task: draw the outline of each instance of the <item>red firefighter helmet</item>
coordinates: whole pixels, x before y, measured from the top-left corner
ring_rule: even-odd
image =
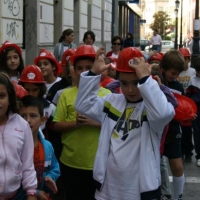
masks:
[[[12,82],[14,86],[17,97],[21,99],[23,97],[27,95],[28,95],[28,93],[21,85],[20,86],[17,82],[13,81]]]
[[[53,61],[56,67],[55,74],[56,75],[61,74],[62,72],[62,68],[58,61],[56,60],[53,54],[54,53],[50,53],[52,52],[45,50],[47,49],[41,49],[39,54],[38,57],[37,56],[34,60],[34,64],[37,65],[38,65],[38,61],[41,59],[47,59]]]
[[[191,56],[190,51],[186,48],[183,47],[179,49],[179,51],[183,56],[184,57],[190,57]]]
[[[163,53],[158,53],[160,52],[157,53],[149,58],[148,61],[149,63],[155,60],[161,62],[163,57]]]
[[[23,83],[21,82],[28,83],[45,83],[45,81],[44,81],[42,73],[39,67],[35,65],[29,65],[25,67],[22,72],[21,76],[19,80],[19,83]]]
[[[116,67],[113,68],[117,71],[124,72],[135,72],[135,70],[130,67],[130,64],[135,63],[134,58],[137,58],[144,57],[142,53],[139,49],[133,47],[129,47],[124,49],[120,52],[117,62]]]
[[[73,54],[70,58],[70,60],[73,65],[76,58],[77,60],[77,58],[85,56],[86,57],[90,57],[95,58],[96,56],[96,54],[94,48],[90,45],[80,45],[77,49],[74,55]]]
[[[1,46],[0,51],[0,55],[4,50],[5,49],[9,47],[12,47],[16,49],[21,56],[22,56],[22,52],[21,48],[17,45],[9,42],[10,41],[5,41],[3,45]]]
[[[71,56],[75,54],[76,50],[77,49],[68,49],[63,53],[62,57],[61,64],[60,62],[61,66],[66,66],[67,61],[69,60]]]
[[[187,97],[179,94],[177,93],[173,93],[177,100],[178,104],[178,105],[175,109],[175,114],[174,119],[178,121],[182,124],[186,124],[193,119],[195,115],[197,112],[197,107],[194,101]]]

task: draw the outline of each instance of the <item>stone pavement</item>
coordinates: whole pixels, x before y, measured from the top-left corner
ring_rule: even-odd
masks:
[[[197,167],[196,164],[196,160],[194,156],[193,155],[192,162],[190,163],[185,163],[184,161],[184,168],[185,180],[185,184],[183,196],[183,200],[200,200],[200,167]],[[172,182],[172,177],[170,174],[170,182]],[[171,187],[171,189],[173,188],[172,183],[170,183]],[[169,169],[169,172],[171,175],[170,171]]]

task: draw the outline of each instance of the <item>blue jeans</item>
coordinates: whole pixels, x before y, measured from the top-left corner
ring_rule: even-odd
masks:
[[[161,46],[159,45],[152,45],[152,50],[156,50],[157,52],[161,52]]]

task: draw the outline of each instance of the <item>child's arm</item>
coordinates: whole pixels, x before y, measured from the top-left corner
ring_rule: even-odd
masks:
[[[96,54],[96,58],[92,68],[90,72],[84,72],[81,74],[81,78],[79,84],[79,91],[76,100],[75,107],[77,111],[81,114],[85,115],[91,119],[95,120],[97,122],[101,123],[104,116],[102,115],[103,111],[104,104],[105,98],[103,97],[98,97],[97,94],[99,89],[99,85],[101,77],[101,74],[110,67],[110,64],[106,65],[102,56],[103,52],[104,52],[104,48],[100,48],[97,52]],[[89,99],[88,100],[88,96],[93,97]],[[87,82],[87,84],[84,83]],[[89,84],[89,89],[88,87]]]
[[[154,131],[158,133],[162,133],[163,129],[167,123],[168,124],[173,118],[175,113],[174,108],[171,103],[168,102],[166,97],[159,87],[158,83],[150,76],[150,70],[146,63],[145,64],[144,58],[135,58],[135,62],[136,64],[129,66],[136,70],[136,74],[139,80],[138,89],[139,89],[144,101],[146,109],[147,109],[147,117],[151,127]]]
[[[37,183],[36,173],[34,168],[33,159],[34,147],[32,133],[30,127],[27,122],[24,134],[24,145],[21,156],[22,166],[22,181],[23,189],[27,192],[27,196],[29,194],[31,194],[31,195],[36,193]],[[33,199],[35,198],[31,196],[28,198]]]
[[[50,169],[46,172],[45,177],[45,184],[47,183],[46,187],[47,186],[48,187],[52,185],[52,181],[54,182],[54,184],[60,175],[60,169],[59,164],[55,156],[53,147],[52,146],[50,142],[46,141],[45,140],[45,145],[48,145],[48,150],[52,156],[50,162]],[[53,187],[53,191],[55,191],[55,187]],[[48,167],[49,169],[49,166],[45,166]]]

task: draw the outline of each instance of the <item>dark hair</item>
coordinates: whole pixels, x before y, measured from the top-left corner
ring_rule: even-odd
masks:
[[[160,61],[160,66],[163,71],[167,71],[168,70],[173,69],[179,72],[182,72],[184,70],[184,66],[185,62],[184,58],[179,51],[175,50],[170,50],[166,52],[163,57],[161,63]]]
[[[8,93],[9,107],[8,105],[7,115],[11,110],[13,113],[17,113],[18,112],[17,101],[17,96],[15,90],[15,89],[7,74],[6,74],[2,72],[0,72],[0,84],[4,85],[6,88]]]
[[[200,70],[200,57],[196,57],[198,58],[195,58],[194,62],[193,66],[194,64],[194,68],[198,73]]]
[[[114,44],[116,40],[120,40],[121,47],[120,50],[122,50],[123,43],[123,39],[119,36],[114,36],[111,41],[112,45]],[[113,47],[112,46],[112,48],[113,48]]]
[[[126,36],[127,39],[129,34],[132,40],[133,38],[133,37],[132,33],[128,32]]]
[[[94,63],[95,59],[95,58],[87,56],[83,56],[76,58],[74,61],[74,69],[76,69],[77,62],[81,61],[82,60],[88,60]]]
[[[64,30],[62,33],[61,37],[60,37],[58,42],[60,43],[61,42],[64,40],[66,35],[68,36],[72,34],[73,33],[75,32],[73,30],[69,28],[69,29]]]
[[[31,107],[37,107],[38,109],[38,111],[41,117],[45,116],[44,115],[43,111],[44,109],[43,103],[40,99],[35,97],[31,95],[28,95],[21,98],[21,107],[26,107],[24,108]]]
[[[72,79],[70,73],[70,67],[73,66],[70,61],[71,60],[67,60],[66,63],[65,67],[63,69],[63,73],[62,74],[63,76],[66,80],[69,85],[72,85]]]
[[[111,41],[112,45],[116,40],[120,40],[121,46],[123,43],[123,41],[121,37],[119,36],[114,36]]]
[[[152,30],[155,31],[157,34],[158,32],[158,30],[156,29]]]
[[[88,35],[90,35],[94,43],[95,41],[95,35],[93,31],[89,30],[90,31],[85,32],[83,37],[83,41],[85,44],[85,41]]]
[[[8,74],[9,74],[10,71],[7,65],[7,56],[8,52],[14,50],[16,54],[17,53],[18,54],[20,61],[20,63],[17,69],[17,70],[21,76],[21,74],[24,68],[24,64],[21,54],[13,47],[8,47],[4,49],[0,55],[0,71],[4,72]]]
[[[47,90],[45,83],[31,83],[37,86],[38,88],[39,86],[39,91],[40,89],[39,94],[38,98],[43,98],[43,97]],[[30,82],[19,82],[19,86],[20,85],[24,87],[25,84]]]

